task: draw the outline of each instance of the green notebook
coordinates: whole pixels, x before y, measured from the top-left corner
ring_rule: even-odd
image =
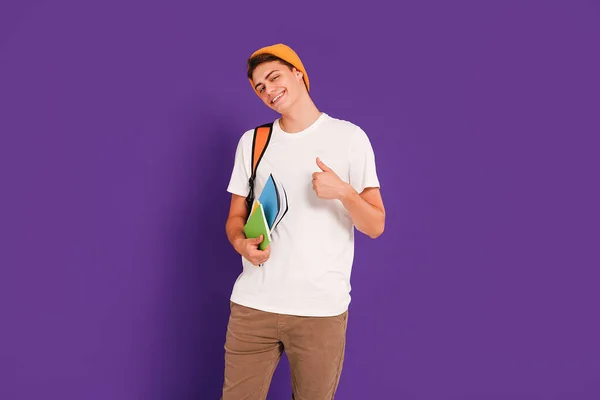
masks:
[[[250,216],[244,227],[244,232],[247,238],[258,238],[262,233],[263,237],[263,240],[260,244],[258,249],[263,250],[270,244],[271,240],[270,232],[265,215],[262,204],[257,201],[253,208],[252,214]]]

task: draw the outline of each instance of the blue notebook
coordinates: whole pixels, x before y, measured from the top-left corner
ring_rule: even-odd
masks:
[[[272,175],[269,175],[269,177],[267,180],[259,198],[259,202],[262,204],[264,211],[265,216],[270,229],[273,228],[273,225],[278,214],[279,213],[280,205],[279,195]]]

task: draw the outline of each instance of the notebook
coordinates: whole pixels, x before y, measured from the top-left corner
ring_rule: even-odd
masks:
[[[278,180],[277,181],[271,173],[259,197],[259,203],[263,206],[266,219],[270,230],[273,231],[278,223],[279,223],[288,210],[287,195],[284,188]]]
[[[258,246],[260,250],[265,250],[271,241],[270,229],[265,215],[263,206],[258,199],[254,204],[252,211],[244,227],[244,232],[247,238],[258,238],[262,233],[263,237],[263,241]]]

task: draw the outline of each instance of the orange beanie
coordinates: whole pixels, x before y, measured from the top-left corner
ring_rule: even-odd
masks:
[[[278,57],[287,62],[291,64],[298,70],[303,73],[303,78],[306,85],[308,91],[310,91],[309,81],[308,76],[304,67],[299,57],[289,46],[280,43],[261,48],[253,53],[250,58],[260,54],[268,53]],[[252,80],[250,78],[250,84],[254,87]]]

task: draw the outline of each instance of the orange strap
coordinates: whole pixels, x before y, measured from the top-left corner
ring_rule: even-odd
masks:
[[[268,123],[255,128],[252,145],[252,154],[253,158],[251,168],[252,168],[251,175],[249,179],[249,194],[245,199],[249,209],[250,209],[254,200],[254,183],[258,166],[264,154],[271,137],[273,125],[273,123]]]
[[[258,165],[264,153],[271,136],[272,127],[271,123],[266,125],[260,126],[255,129],[254,137],[253,142],[253,156],[252,171],[252,175],[255,176]]]

